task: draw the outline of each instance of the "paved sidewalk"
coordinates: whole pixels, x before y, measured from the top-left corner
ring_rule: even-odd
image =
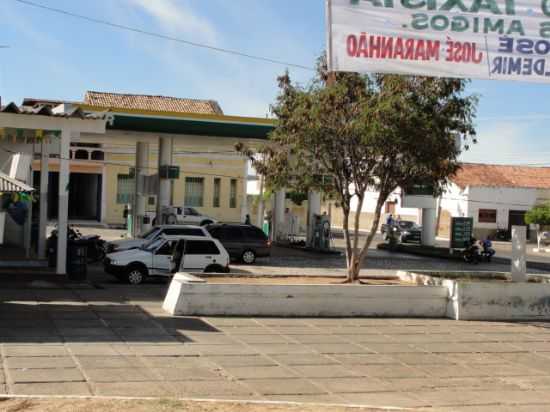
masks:
[[[512,324],[423,319],[299,319],[205,318],[168,317],[161,309],[161,300],[167,286],[153,284],[138,288],[114,284],[101,289],[85,286],[71,288],[40,282],[33,287],[1,287],[0,294],[0,347],[1,352],[0,392],[5,394],[185,397],[313,402],[420,408],[431,406],[453,410],[473,406],[478,410],[504,410],[504,406],[519,410],[550,410],[550,329],[548,324]]]

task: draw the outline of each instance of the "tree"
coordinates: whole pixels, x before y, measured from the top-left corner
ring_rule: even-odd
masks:
[[[268,143],[259,149],[259,155],[241,145],[236,148],[250,157],[256,170],[265,177],[267,184],[273,189],[286,187],[298,191],[319,190],[337,200],[342,208],[348,277],[347,282],[358,281],[360,269],[379,225],[382,207],[391,193],[398,187],[408,187],[420,181],[431,183],[437,191],[459,167],[457,158],[460,152],[456,142],[457,136],[467,139],[476,136],[472,123],[477,102],[474,96],[464,96],[465,80],[391,75],[363,76],[351,73],[328,74],[324,56],[319,60],[316,78],[307,86],[294,85],[287,73],[278,79],[280,92],[271,110],[279,121]],[[371,229],[364,244],[359,244],[360,216],[368,189],[380,192]],[[354,221],[350,222],[353,198],[358,200]]]
[[[537,246],[540,250],[543,230],[544,226],[550,225],[550,204],[543,204],[541,205],[537,205],[530,210],[525,214],[525,222],[528,224],[533,224],[537,225]]]

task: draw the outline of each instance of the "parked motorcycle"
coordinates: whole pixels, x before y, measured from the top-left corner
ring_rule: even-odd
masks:
[[[87,259],[88,263],[102,262],[106,255],[106,242],[101,239],[99,235],[93,235],[83,236],[80,231],[69,226],[67,240],[70,241],[79,241],[87,244]],[[50,260],[56,256],[57,252],[57,241],[58,233],[57,229],[54,229],[47,241],[47,253]]]
[[[481,248],[477,241],[473,240],[471,242],[467,242],[465,246],[466,246],[462,253],[463,258],[466,263],[478,264],[482,262],[491,262],[492,256],[494,256],[495,252],[490,246],[485,246],[484,244]]]
[[[385,237],[390,247],[390,250],[394,250],[397,246],[399,242],[399,231],[397,227],[392,225],[387,228],[387,229],[385,233]]]
[[[462,253],[463,260],[467,263],[479,264],[482,259],[478,243],[476,239],[473,238],[465,242],[465,248]]]

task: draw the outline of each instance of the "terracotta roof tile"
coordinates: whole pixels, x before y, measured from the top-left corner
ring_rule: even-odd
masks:
[[[153,111],[204,114],[210,114],[219,115],[224,114],[217,102],[212,100],[203,100],[162,96],[110,93],[91,91],[87,91],[84,98],[84,103],[88,105],[104,108],[111,108],[132,109]]]
[[[449,179],[463,189],[468,186],[481,187],[514,187],[544,189],[550,189],[550,167],[536,167],[505,165],[499,165],[477,164],[465,163],[455,176]]]

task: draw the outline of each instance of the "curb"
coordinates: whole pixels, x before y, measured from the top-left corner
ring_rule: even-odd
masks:
[[[463,261],[459,255],[441,254],[425,249],[420,249],[416,250],[417,246],[410,247],[402,245],[398,245],[395,250],[395,252],[406,254],[436,258],[447,260]],[[533,261],[527,261],[526,265],[528,269],[533,269],[546,271],[550,271],[550,263]],[[510,258],[497,257],[493,257],[491,261],[493,263],[508,265],[512,263]],[[389,245],[382,243],[377,245],[377,249],[391,252]]]

